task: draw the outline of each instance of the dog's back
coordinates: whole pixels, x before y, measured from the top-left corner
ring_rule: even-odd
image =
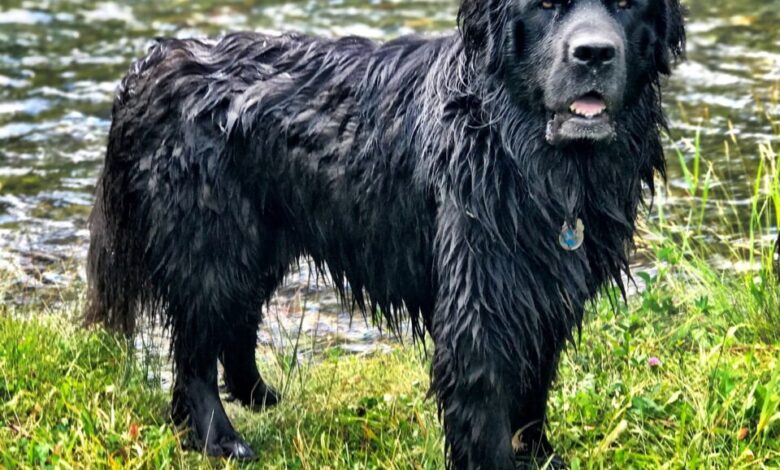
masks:
[[[196,268],[213,274],[213,283],[225,291],[250,281],[271,292],[289,264],[302,255],[311,256],[320,271],[327,270],[342,289],[348,281],[359,306],[386,314],[393,323],[405,305],[414,315],[432,305],[431,266],[432,197],[419,174],[418,150],[414,146],[428,66],[439,57],[429,49],[443,49],[446,39],[408,38],[380,45],[366,39],[351,37],[331,40],[298,35],[273,36],[241,32],[216,41],[160,39],[121,82],[116,95],[107,155],[91,220],[92,238],[89,257],[90,293],[89,322],[100,322],[124,331],[132,331],[137,313],[143,309],[164,310],[172,292],[188,298],[193,294],[179,276]],[[240,269],[218,272],[217,264],[240,263]],[[371,292],[372,305],[366,306],[362,291]],[[405,255],[386,257],[388,252]]]

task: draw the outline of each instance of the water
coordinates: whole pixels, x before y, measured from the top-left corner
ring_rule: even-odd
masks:
[[[672,133],[679,147],[686,149],[698,130],[702,135],[702,153],[711,160],[724,191],[728,191],[728,202],[744,208],[742,222],[747,220],[752,189],[747,179],[756,172],[759,144],[774,144],[774,151],[778,150],[777,142],[780,138],[780,31],[780,0],[763,1],[687,0],[690,10],[688,60],[678,68],[666,94]],[[709,204],[710,212],[705,221],[713,231],[729,233],[733,227],[722,227],[723,219],[714,208],[724,199],[724,194],[718,194],[719,198]],[[685,185],[674,152],[669,152],[671,193]]]
[[[237,0],[135,0],[131,2],[109,2],[90,0],[0,0],[0,270],[10,286],[8,302],[25,302],[83,281],[83,264],[88,238],[86,221],[108,131],[114,85],[134,58],[144,53],[150,38],[167,34],[181,37],[215,35],[240,28],[267,31],[294,30],[330,36],[354,34],[380,39],[404,34],[452,31],[456,10],[454,0],[403,1],[399,0],[313,0],[293,2]],[[702,135],[702,151],[714,164],[722,191],[715,191],[704,218],[708,232],[729,232],[717,210],[721,202],[736,207],[737,220],[728,224],[743,223],[749,212],[750,187],[746,178],[758,165],[758,144],[776,143],[780,135],[780,85],[780,0],[690,0],[689,57],[669,84],[665,98],[671,121],[670,148],[679,147],[687,158],[692,158],[691,141],[698,130]],[[289,309],[302,290],[320,312],[326,312],[327,322],[305,323],[303,329],[319,328],[335,332],[356,344],[374,342],[380,334],[374,329],[352,326],[329,291],[309,286],[305,272],[294,279],[280,301],[280,310]],[[669,203],[684,210],[690,203],[675,152],[669,152]],[[292,330],[299,317],[284,315],[293,319],[288,325]]]

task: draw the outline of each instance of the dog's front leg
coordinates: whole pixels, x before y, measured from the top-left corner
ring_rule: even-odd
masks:
[[[503,470],[514,468],[514,454],[512,448],[512,396],[517,390],[522,368],[528,366],[515,364],[512,352],[517,339],[508,316],[513,305],[500,305],[511,298],[509,272],[512,262],[485,238],[474,220],[454,209],[440,212],[436,239],[437,301],[432,327],[435,349],[432,371],[432,388],[436,395],[445,430],[448,468],[463,469]]]
[[[448,466],[459,470],[531,468],[547,465],[551,468],[566,468],[565,462],[556,456],[545,434],[546,406],[549,388],[555,376],[558,358],[570,333],[571,327],[581,315],[581,309],[573,310],[572,303],[555,297],[556,287],[542,265],[533,261],[509,234],[498,235],[458,207],[446,206],[439,210],[435,243],[435,260],[437,295],[431,330],[435,345],[432,373],[432,390],[436,394],[445,432]]]
[[[433,373],[433,384],[444,426],[447,451],[447,466],[458,470],[489,469],[508,470],[514,468],[514,455],[511,445],[512,434],[510,425],[507,394],[487,355],[463,357],[457,344],[437,344],[434,358]]]

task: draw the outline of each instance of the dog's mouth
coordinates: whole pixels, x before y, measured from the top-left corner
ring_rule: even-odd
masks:
[[[595,91],[591,91],[570,101],[565,108],[550,113],[550,118],[547,125],[547,141],[553,145],[557,145],[572,141],[600,141],[611,140],[615,134],[615,127],[606,101],[602,95]]]
[[[574,100],[569,107],[569,111],[575,116],[589,119],[593,119],[603,115],[607,111],[607,106],[602,96],[595,92],[591,92]]]

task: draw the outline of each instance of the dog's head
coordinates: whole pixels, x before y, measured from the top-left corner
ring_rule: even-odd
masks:
[[[475,70],[481,69],[500,80],[517,104],[541,111],[547,120],[547,140],[555,146],[578,141],[603,141],[612,139],[621,116],[642,97],[644,88],[655,86],[661,74],[670,74],[672,62],[683,54],[685,39],[682,8],[678,0],[463,0],[458,18],[467,55]]]

